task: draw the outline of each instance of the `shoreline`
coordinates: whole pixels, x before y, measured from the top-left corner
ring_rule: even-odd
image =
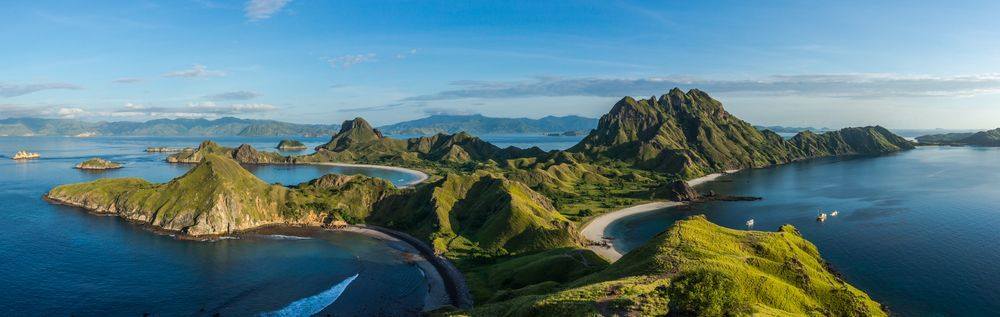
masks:
[[[164,229],[139,221],[123,217],[115,213],[97,212],[79,204],[44,195],[42,199],[50,203],[81,209],[92,215],[112,217],[143,228],[154,234],[166,236],[179,240],[201,242],[213,242],[226,239],[238,239],[242,236],[256,234],[271,235],[265,231],[272,231],[276,234],[292,232],[296,230],[337,231],[359,234],[385,241],[405,248],[405,253],[418,255],[422,260],[413,262],[424,274],[429,291],[425,296],[422,311],[427,312],[450,306],[461,308],[471,308],[473,302],[463,275],[449,260],[434,254],[432,249],[421,241],[405,233],[372,225],[350,225],[344,229],[332,229],[310,224],[272,223],[224,234],[191,236],[178,231]],[[312,237],[308,232],[305,236]]]
[[[321,165],[328,166],[351,167],[357,167],[366,168],[387,170],[399,172],[411,175],[417,177],[417,179],[399,186],[402,188],[412,187],[429,179],[429,175],[423,172],[418,170],[394,166],[365,164],[344,163],[326,162],[311,162],[309,163],[296,163],[302,165]]]
[[[609,225],[623,218],[634,215],[678,206],[686,204],[686,202],[668,201],[655,201],[640,204],[609,212],[592,219],[585,224],[579,233],[586,239],[593,242],[607,242],[608,246],[594,245],[589,245],[586,247],[613,264],[624,255],[614,247],[613,241],[616,237],[604,235]],[[724,172],[709,174],[701,177],[686,181],[690,187],[696,187],[715,180],[722,176],[739,171],[740,170],[728,170]]]

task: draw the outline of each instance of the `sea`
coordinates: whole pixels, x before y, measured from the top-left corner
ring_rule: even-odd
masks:
[[[698,187],[699,191],[713,191],[723,194],[763,197],[761,201],[697,203],[690,208],[671,208],[619,219],[606,229],[605,234],[616,238],[614,245],[619,251],[627,252],[641,245],[679,220],[698,214],[705,214],[710,221],[730,228],[745,229],[747,220],[755,219],[753,230],[775,230],[783,224],[792,224],[809,240],[817,246],[824,259],[851,284],[865,291],[895,314],[901,316],[1000,316],[1000,194],[1000,148],[954,147],[931,146],[887,155],[813,160],[774,167],[739,171]],[[816,220],[818,214],[837,210],[840,214],[821,223]]]
[[[192,165],[165,163],[166,154],[142,152],[148,146],[193,147],[207,138],[229,147],[247,143],[261,150],[273,149],[281,138],[275,137],[0,137],[0,316],[141,316],[213,316],[377,315],[416,316],[422,308],[427,285],[423,272],[408,262],[403,251],[374,238],[347,232],[323,231],[307,235],[261,234],[211,242],[182,240],[153,232],[114,217],[92,215],[78,208],[49,204],[41,196],[54,186],[109,177],[139,177],[161,183],[185,173]],[[677,221],[698,213],[721,225],[744,230],[746,219],[755,219],[754,230],[773,230],[786,223],[794,224],[844,278],[901,316],[999,316],[1000,308],[1000,149],[967,147],[922,147],[890,155],[815,160],[734,173],[698,188],[726,194],[764,197],[756,202],[714,202],[695,205],[690,210],[667,209],[621,219],[607,228],[621,252],[631,250]],[[413,180],[411,175],[390,170],[320,166],[257,166],[248,168],[267,182],[294,185],[329,173],[364,174],[402,184]],[[568,148],[582,138],[521,135],[489,135],[482,138],[500,146],[538,146],[547,150]],[[72,169],[74,165],[93,156],[124,163],[123,169],[96,172]],[[39,152],[43,158],[20,163],[7,158],[20,149]],[[837,210],[840,214],[822,223],[814,221],[818,213]],[[297,138],[311,147],[327,142],[328,138]]]

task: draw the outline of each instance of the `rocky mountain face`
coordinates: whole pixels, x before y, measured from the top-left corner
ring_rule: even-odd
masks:
[[[165,160],[170,163],[181,163],[196,164],[201,162],[204,158],[210,154],[225,156],[233,159],[242,164],[287,164],[292,163],[292,159],[273,152],[262,152],[257,150],[248,144],[243,144],[235,149],[221,146],[211,141],[204,141],[195,149],[186,149],[170,155]]]
[[[725,170],[761,167],[819,156],[885,153],[914,147],[909,142],[880,127],[850,128],[817,135],[806,131],[789,141],[768,130],[760,131],[724,110],[722,104],[705,93],[695,89],[685,92],[675,88],[663,96],[637,100],[630,97],[623,98],[600,120],[597,128],[569,151],[629,162],[640,168],[678,174],[687,178]]]

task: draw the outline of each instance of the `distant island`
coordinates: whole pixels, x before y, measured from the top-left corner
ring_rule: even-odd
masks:
[[[285,151],[289,151],[306,150],[308,147],[300,141],[294,140],[289,140],[281,140],[276,147],[277,149]]]
[[[588,131],[596,126],[597,119],[578,116],[547,116],[539,119],[519,118],[504,118],[488,117],[481,115],[434,115],[429,117],[378,127],[383,133],[397,135],[431,135],[440,133],[451,134],[461,132],[480,135],[485,134],[527,134],[550,133],[566,131]]]
[[[98,170],[117,169],[122,167],[121,164],[109,161],[99,158],[92,158],[87,160],[76,165],[75,168],[85,170]]]
[[[978,132],[960,133],[954,133],[936,134],[920,136],[916,138],[920,145],[954,145],[958,146],[963,145],[991,147],[995,147],[1000,146],[1000,128]]]
[[[824,132],[836,130],[837,129],[833,129],[824,127],[820,128],[810,127],[798,127],[776,126],[761,126],[755,125],[754,127],[759,130],[769,130],[778,133],[797,133],[806,131],[819,132]]]
[[[91,122],[68,119],[18,118],[0,119],[0,136],[176,136],[313,136],[330,135],[339,128],[335,125],[296,124],[271,120],[260,120],[225,117],[213,120],[201,119],[160,119],[143,122],[120,121],[116,122]]]
[[[582,131],[564,131],[566,132],[558,133],[549,133],[545,135],[548,136],[555,137],[566,136],[581,136],[586,135],[586,132]]]
[[[724,314],[886,316],[879,304],[829,270],[816,248],[788,224],[773,232],[735,230],[721,227],[698,215],[681,221],[618,260],[604,258],[589,248],[600,244],[583,236],[579,226],[600,215],[616,215],[622,208],[652,201],[702,199],[685,181],[732,170],[764,167],[821,157],[890,153],[914,148],[913,143],[879,126],[849,128],[823,133],[804,131],[787,140],[771,130],[760,130],[724,110],[722,104],[703,91],[674,89],[659,97],[646,99],[622,98],[577,145],[562,151],[543,151],[539,149],[501,148],[465,132],[402,139],[390,138],[361,118],[345,121],[335,135],[312,154],[285,156],[272,152],[260,152],[246,144],[230,149],[206,140],[198,148],[168,156],[170,162],[198,164],[184,175],[160,185],[135,178],[105,179],[55,187],[44,196],[54,202],[82,207],[93,212],[114,215],[161,230],[196,237],[225,235],[272,225],[336,226],[366,224],[386,227],[412,235],[440,255],[456,263],[477,306],[452,313],[491,316]],[[306,164],[333,162],[394,165],[426,171],[431,178],[411,189],[397,188],[385,180],[360,176],[329,175],[293,186],[267,184],[238,164]]]

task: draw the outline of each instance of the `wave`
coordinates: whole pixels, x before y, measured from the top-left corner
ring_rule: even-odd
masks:
[[[313,238],[307,237],[296,236],[290,235],[275,234],[271,234],[269,235],[265,235],[266,238],[278,240],[308,240]]]
[[[345,291],[349,284],[357,278],[359,274],[355,274],[325,291],[315,295],[295,301],[280,310],[258,314],[258,316],[263,317],[304,316],[310,316],[318,313],[336,301],[343,292]]]

